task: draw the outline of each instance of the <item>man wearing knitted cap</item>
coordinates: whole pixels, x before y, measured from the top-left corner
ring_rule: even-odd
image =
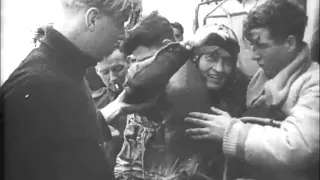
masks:
[[[253,60],[257,62],[260,67],[248,86],[246,100],[248,111],[240,118],[231,117],[227,112],[217,109],[212,109],[213,113],[209,114],[201,113],[190,113],[186,121],[198,126],[187,130],[187,134],[196,139],[205,139],[221,144],[225,156],[231,160],[239,160],[247,165],[249,174],[252,179],[263,180],[275,179],[280,180],[306,180],[319,179],[319,65],[311,60],[309,47],[303,40],[307,19],[305,10],[289,0],[269,0],[259,6],[249,13],[244,24],[244,34],[251,44],[253,55]]]
[[[202,31],[212,31],[212,33],[204,44],[198,48],[195,48],[195,57],[193,60],[205,80],[205,83],[210,93],[212,104],[214,107],[218,107],[228,112],[234,116],[240,116],[245,110],[245,96],[246,86],[248,85],[249,81],[241,71],[236,67],[238,54],[240,50],[237,38],[233,31],[229,28],[223,25],[216,24],[199,29],[196,33],[205,33]]]
[[[131,0],[62,0],[63,14],[62,21],[54,23],[54,27],[48,26],[44,31],[44,35],[40,40],[39,46],[34,49],[11,75],[0,89],[1,114],[5,122],[6,179],[15,180],[29,179],[34,180],[110,180],[114,179],[112,171],[104,157],[99,144],[101,137],[101,131],[109,131],[103,115],[109,112],[98,113],[94,105],[87,85],[84,79],[85,72],[89,66],[93,66],[105,56],[109,55],[115,48],[118,40],[122,40],[124,35],[124,24],[136,7],[140,6],[139,1]],[[128,113],[139,109],[133,106],[124,103],[117,99],[113,103],[110,114],[116,115]]]

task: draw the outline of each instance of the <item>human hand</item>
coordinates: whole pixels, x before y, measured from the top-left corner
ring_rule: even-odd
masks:
[[[195,128],[190,128],[186,130],[186,134],[190,136],[194,139],[209,140],[215,140],[222,141],[226,128],[227,128],[232,120],[232,118],[228,113],[216,108],[212,107],[211,108],[213,114],[202,113],[198,112],[191,112],[187,118],[185,118],[185,122],[199,126]]]
[[[122,115],[125,115],[134,113],[142,111],[150,107],[155,104],[156,100],[157,100],[158,96],[149,101],[145,103],[139,104],[129,104],[124,102],[124,100],[126,96],[126,92],[124,89],[114,101],[110,103],[105,107],[100,110],[100,111],[104,117],[107,123],[109,123],[113,120]]]

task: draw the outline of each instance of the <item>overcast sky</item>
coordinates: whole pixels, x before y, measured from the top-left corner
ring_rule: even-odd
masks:
[[[5,81],[12,72],[28,54],[33,49],[32,38],[33,36],[32,32],[40,25],[52,22],[59,18],[60,11],[58,4],[59,0],[2,0],[1,3],[1,53],[1,84]],[[196,5],[200,0],[144,0],[144,13],[148,13],[154,10],[158,9],[159,12],[171,21],[178,21],[185,27],[185,35],[188,36],[193,33],[192,30],[192,26],[194,15],[194,9]]]

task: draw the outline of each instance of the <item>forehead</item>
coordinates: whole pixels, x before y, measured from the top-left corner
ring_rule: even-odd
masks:
[[[119,50],[115,50],[110,56],[106,57],[100,62],[96,65],[100,68],[106,68],[110,66],[118,64],[122,64],[127,63],[127,59],[126,61],[124,54],[122,54]]]
[[[264,42],[273,42],[273,41],[270,36],[270,31],[266,28],[255,28],[251,30],[250,29],[248,40],[253,43]]]
[[[219,56],[226,57],[231,57],[231,54],[224,49],[218,46],[208,46],[203,48],[206,50],[204,50],[204,54],[212,55],[215,54],[219,54]]]

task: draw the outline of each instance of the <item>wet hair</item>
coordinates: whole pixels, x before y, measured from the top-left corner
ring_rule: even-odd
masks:
[[[53,25],[53,23],[49,23],[38,27],[34,32],[34,35],[32,39],[34,44],[37,45],[37,42],[41,40],[45,35],[45,31],[47,30],[44,30],[48,27],[52,27]]]
[[[43,27],[38,27],[35,32],[33,39],[33,43],[36,44],[43,36],[44,38],[45,32],[45,28]]]
[[[298,43],[302,43],[304,35],[306,24],[307,26],[307,18],[305,9],[298,3],[296,3],[291,0],[269,0],[251,11],[249,13],[247,17],[244,22],[243,30],[244,38],[250,41],[250,30],[257,28],[266,28],[269,30],[271,38],[277,42],[281,42],[285,40],[288,36],[292,35],[296,37]]]
[[[175,23],[171,23],[171,26],[176,29],[177,29],[181,32],[182,36],[184,34],[184,30],[183,26],[179,23],[177,22],[173,22]]]
[[[128,31],[128,36],[124,41],[121,48],[124,53],[128,55],[132,54],[133,51],[140,46],[151,47],[158,47],[162,46],[163,42],[163,40],[168,39],[174,41],[174,37],[172,28],[171,27],[170,22],[164,17],[160,15],[157,11],[153,11],[153,12],[144,18],[139,22],[138,21],[137,25]]]

